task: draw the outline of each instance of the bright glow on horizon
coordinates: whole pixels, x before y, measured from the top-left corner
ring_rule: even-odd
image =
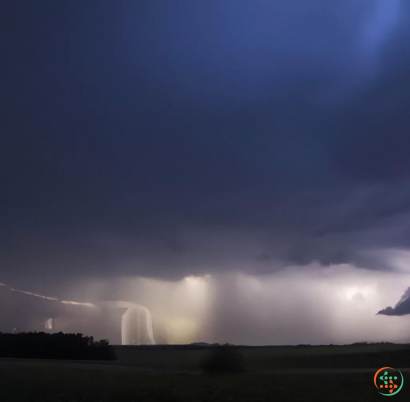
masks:
[[[192,343],[201,336],[200,331],[201,323],[194,319],[184,318],[177,318],[171,319],[165,319],[165,324],[167,327],[169,336],[169,340],[168,340],[170,344],[185,344]]]

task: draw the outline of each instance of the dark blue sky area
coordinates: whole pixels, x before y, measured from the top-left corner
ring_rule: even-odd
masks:
[[[149,1],[3,0],[0,5],[0,45],[2,50],[0,112],[1,145],[0,150],[0,255],[2,280],[26,284],[47,276],[54,281],[135,274],[168,278],[230,270],[264,273],[292,264],[352,262],[361,267],[373,269],[388,268],[385,262],[371,258],[371,251],[395,247],[408,248],[410,146],[408,105],[410,100],[409,5],[403,0],[226,1]]]

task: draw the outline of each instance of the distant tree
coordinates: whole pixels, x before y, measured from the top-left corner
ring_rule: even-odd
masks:
[[[238,373],[246,371],[244,359],[242,355],[235,347],[231,346],[217,346],[210,349],[208,354],[203,358],[200,365],[203,373],[213,374],[220,373]]]

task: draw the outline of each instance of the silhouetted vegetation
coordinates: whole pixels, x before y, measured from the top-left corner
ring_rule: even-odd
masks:
[[[83,360],[116,360],[116,356],[114,351],[107,340],[94,341],[93,337],[84,336],[80,333],[74,334],[68,334],[60,332],[52,334],[41,332],[33,332],[28,333],[20,333],[14,334],[4,333],[0,333],[0,357],[25,358],[58,359]]]
[[[234,347],[224,345],[226,346],[215,346],[211,348],[206,356],[202,359],[201,364],[201,370],[205,373],[211,374],[214,373],[238,373],[246,371],[244,359],[241,353]]]

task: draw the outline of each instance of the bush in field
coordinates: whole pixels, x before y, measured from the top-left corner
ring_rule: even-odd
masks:
[[[238,373],[246,371],[244,359],[242,355],[235,347],[229,346],[216,346],[212,347],[205,357],[201,360],[201,370],[205,373],[211,374],[214,373]]]
[[[0,333],[0,357],[25,358],[56,359],[87,360],[116,360],[116,356],[114,351],[107,340],[94,341],[93,337],[88,337],[81,334],[66,334],[61,332],[52,334],[41,332],[34,332],[32,333],[20,333],[14,334],[4,333]]]

